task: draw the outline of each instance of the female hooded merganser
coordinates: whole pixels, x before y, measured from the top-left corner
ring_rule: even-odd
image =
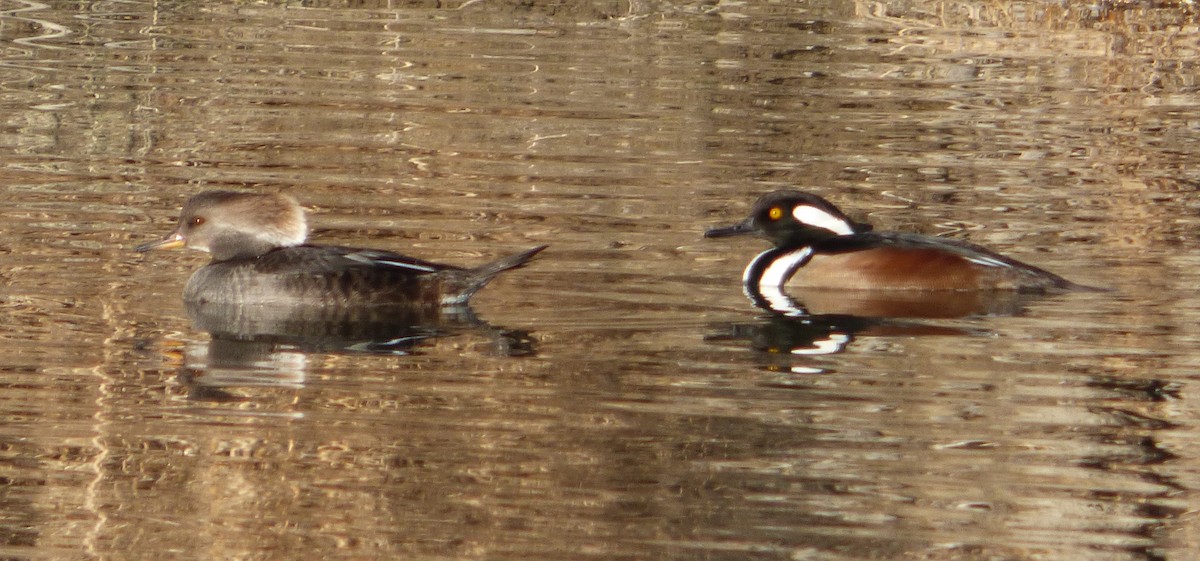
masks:
[[[470,269],[424,261],[386,251],[306,244],[307,226],[304,211],[294,199],[285,195],[218,191],[195,194],[185,204],[177,227],[164,239],[136,247],[137,252],[185,247],[211,253],[212,262],[193,273],[183,293],[187,303],[240,305],[265,304],[331,307],[400,306],[411,308],[449,307],[466,304],[471,296],[499,273],[522,266],[548,246],[541,246]]]
[[[754,204],[749,218],[736,225],[707,230],[705,237],[714,238],[754,233],[773,242],[775,247],[759,254],[744,271],[744,286],[752,298],[765,292],[777,294],[785,285],[796,288],[824,288],[881,291],[994,291],[1041,292],[1087,288],[1044,270],[1009,258],[967,242],[908,233],[873,232],[871,225],[855,222],[826,200],[810,193],[786,190],[766,194]]]

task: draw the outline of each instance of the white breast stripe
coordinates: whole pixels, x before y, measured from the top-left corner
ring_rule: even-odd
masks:
[[[839,235],[849,235],[854,233],[850,224],[846,221],[835,216],[826,211],[807,205],[798,205],[793,210],[793,215],[796,220],[805,224],[831,231]]]
[[[742,281],[744,286],[751,284],[751,275],[755,268],[755,264],[767,254],[772,252],[774,250],[767,250],[757,255],[753,258],[748,266],[744,269]]]
[[[763,272],[758,282],[761,291],[767,288],[780,288],[787,281],[797,268],[801,266],[812,254],[811,247],[806,246],[796,250],[779,256],[772,260]]]
[[[801,267],[812,254],[811,247],[804,247],[773,258],[775,249],[765,251],[756,256],[743,272],[743,290],[751,300],[761,304],[766,304],[771,310],[791,316],[804,316],[809,314],[790,297],[783,292],[783,285],[797,268]],[[769,261],[756,283],[752,277],[759,268],[759,262],[764,260]]]

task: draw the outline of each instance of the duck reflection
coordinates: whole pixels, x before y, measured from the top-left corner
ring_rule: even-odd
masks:
[[[1010,316],[1020,314],[1037,295],[1011,291],[900,291],[886,292],[803,289],[787,294],[779,290],[762,291],[753,285],[747,285],[744,292],[754,304],[771,314],[757,322],[726,325],[705,338],[715,342],[744,341],[753,349],[771,356],[826,355],[843,352],[857,337],[938,336],[976,335],[980,330],[932,324],[926,321],[986,316]],[[803,373],[822,373],[823,369],[791,366],[790,370]]]
[[[495,327],[479,319],[469,307],[461,306],[435,310],[387,307],[357,308],[286,307],[276,308],[215,304],[188,303],[187,312],[195,328],[210,333],[211,341],[190,346],[186,349],[180,377],[194,399],[225,401],[239,399],[221,388],[265,386],[296,389],[304,384],[309,354],[318,353],[405,355],[418,354],[436,338],[472,333],[486,338],[496,356],[527,356],[535,353],[534,344],[529,332]]]
[[[837,314],[805,315],[791,315],[773,314],[753,322],[729,324],[715,328],[713,332],[705,336],[705,340],[716,343],[743,342],[770,358],[766,366],[782,368],[798,373],[825,373],[823,368],[783,364],[792,359],[784,357],[828,355],[841,353],[860,336],[881,337],[914,336],[958,336],[979,334],[977,330],[955,327],[934,325],[891,318],[876,318]]]
[[[858,332],[866,327],[869,320],[847,316],[819,316],[797,317],[773,315],[751,323],[734,323],[717,327],[714,332],[705,336],[705,340],[713,342],[744,341],[754,350],[775,354],[816,355],[836,354],[844,350]]]
[[[252,387],[286,389],[299,389],[305,382],[307,367],[307,357],[303,352],[284,350],[272,343],[214,338],[210,342],[189,344],[184,351],[184,365],[179,369],[178,381],[188,389],[188,398],[197,401],[231,402],[246,401],[245,397],[229,392],[226,388],[248,388]]]

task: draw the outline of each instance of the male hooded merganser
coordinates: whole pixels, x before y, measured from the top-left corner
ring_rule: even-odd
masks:
[[[796,288],[824,288],[881,291],[998,291],[1041,292],[1087,288],[1044,270],[1006,257],[979,246],[961,241],[908,233],[872,232],[872,226],[853,221],[825,199],[809,193],[786,190],[763,195],[754,205],[748,218],[737,225],[707,230],[704,237],[715,238],[754,233],[773,242],[775,247],[757,255],[745,270],[743,278],[745,288],[752,298],[767,291],[776,294],[785,285]]]
[[[286,195],[219,191],[195,194],[185,204],[177,227],[165,239],[137,246],[136,252],[184,247],[211,253],[212,261],[191,275],[183,294],[187,303],[239,305],[262,304],[333,307],[398,306],[413,308],[449,307],[466,304],[471,296],[499,273],[522,266],[547,246],[541,246],[470,269],[429,262],[386,251],[306,244],[307,226],[304,211],[294,199]]]

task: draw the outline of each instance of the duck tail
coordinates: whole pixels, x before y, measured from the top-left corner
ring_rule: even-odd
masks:
[[[537,254],[546,249],[549,245],[542,245],[517,254],[498,259],[475,268],[462,270],[460,287],[456,290],[450,291],[443,298],[441,303],[445,306],[461,305],[466,303],[475,292],[482,288],[496,276],[503,272],[524,266]]]

